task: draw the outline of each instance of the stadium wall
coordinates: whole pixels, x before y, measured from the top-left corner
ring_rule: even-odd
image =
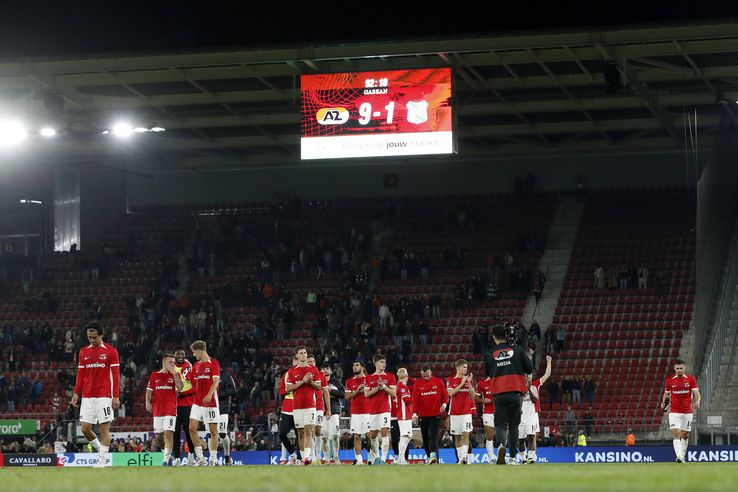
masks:
[[[738,168],[736,154],[738,147],[738,131],[732,117],[727,117],[727,112],[720,125],[724,128],[715,136],[715,147],[706,161],[698,160],[695,172],[697,179],[697,239],[695,321],[695,367],[704,370],[705,357],[712,341],[713,315],[721,294],[720,285],[728,257],[728,249],[738,213]]]
[[[683,151],[668,153],[617,154],[540,158],[496,159],[471,161],[407,159],[378,161],[358,160],[268,169],[155,173],[153,179],[132,175],[126,176],[129,206],[256,201],[270,201],[276,192],[290,191],[303,198],[334,198],[506,192],[512,192],[515,178],[530,173],[536,177],[538,189],[545,191],[573,191],[577,176],[582,175],[588,189],[670,186],[685,186],[686,180]],[[396,188],[385,187],[384,177],[388,174],[398,174],[399,184]]]
[[[124,173],[118,170],[110,169],[97,169],[80,172],[80,215],[82,242],[82,249],[87,245],[94,244],[102,235],[106,228],[110,227],[120,216],[126,212],[126,182]]]

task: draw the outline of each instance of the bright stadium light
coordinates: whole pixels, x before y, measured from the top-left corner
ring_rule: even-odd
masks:
[[[153,127],[152,127],[150,131],[153,132],[157,133],[160,132],[164,132],[165,130],[164,128],[157,126]]]
[[[20,122],[12,120],[0,120],[0,147],[12,146],[20,143],[26,138],[27,134],[25,127]]]
[[[133,127],[129,123],[123,122],[119,122],[114,125],[112,129],[112,133],[117,137],[122,138],[126,138],[130,136],[133,132]]]
[[[44,127],[39,132],[42,137],[49,138],[53,137],[56,135],[56,131],[54,128],[48,127]]]
[[[133,132],[138,133],[142,133],[149,132],[150,130],[146,128],[141,127],[137,127],[133,129]]]

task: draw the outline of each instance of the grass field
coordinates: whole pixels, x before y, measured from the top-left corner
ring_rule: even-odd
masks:
[[[738,468],[735,463],[704,463],[682,464],[649,463],[645,464],[600,464],[511,466],[473,465],[463,467],[458,465],[359,467],[350,466],[297,468],[254,466],[207,468],[111,468],[100,470],[84,468],[0,468],[0,491],[119,491],[134,492],[157,491],[224,491],[228,490],[289,492],[306,491],[316,492],[405,491],[489,491],[498,489],[542,492],[583,490],[589,491],[725,491],[738,489]]]

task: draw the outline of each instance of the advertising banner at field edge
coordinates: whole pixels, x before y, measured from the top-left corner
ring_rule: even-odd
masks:
[[[53,454],[4,454],[0,463],[5,467],[39,467],[44,466],[49,467],[53,467],[57,466],[57,456]]]
[[[633,447],[612,446],[608,447],[554,447],[538,448],[538,463],[637,463],[670,462],[674,461],[674,452],[672,446],[639,446]],[[738,462],[738,446],[693,446],[688,449],[687,462]],[[107,453],[107,464],[118,467],[161,466],[163,453]],[[277,465],[280,457],[280,451],[240,451],[231,453],[233,465]],[[97,453],[66,453],[57,455],[58,466],[91,467],[97,463]],[[490,462],[485,448],[476,448],[472,450],[470,464],[485,464]],[[456,463],[455,450],[451,448],[442,448],[439,453],[439,463]],[[409,456],[410,461],[423,461],[427,458],[423,450],[411,449]],[[341,450],[340,455],[342,462],[349,463],[354,459],[353,450]],[[8,455],[5,455],[6,466],[55,466],[53,465],[7,465]],[[218,452],[219,464],[224,465],[223,452]],[[55,456],[53,455],[17,455],[21,456]],[[390,451],[389,460],[395,459]],[[0,464],[4,457],[0,454]],[[187,462],[186,456],[182,461]]]
[[[8,436],[31,435],[35,434],[37,430],[37,420],[31,419],[18,419],[16,420],[0,420],[0,436]]]

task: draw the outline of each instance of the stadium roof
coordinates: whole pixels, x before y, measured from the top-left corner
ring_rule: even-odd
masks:
[[[192,168],[294,165],[299,162],[299,74],[310,73],[453,66],[456,76],[456,100],[459,159],[487,159],[497,157],[684,149],[686,113],[696,118],[700,143],[707,144],[722,115],[732,115],[738,96],[738,21],[732,21],[587,31],[555,32],[429,40],[193,52],[177,52],[36,59],[0,63],[0,105],[38,125],[54,117],[66,133],[29,151],[32,161],[96,162],[126,158],[128,168]],[[135,145],[113,144],[99,134],[117,118],[125,118],[144,126],[162,126],[167,132],[142,136]],[[603,73],[608,63],[615,63],[623,83],[615,93],[607,94]]]

